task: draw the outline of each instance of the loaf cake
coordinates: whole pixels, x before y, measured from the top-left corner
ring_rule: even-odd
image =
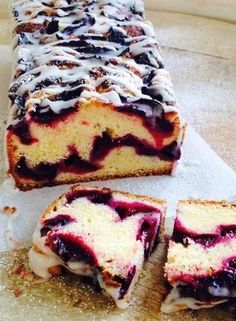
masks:
[[[101,189],[90,187],[83,187],[77,185],[51,204],[41,217],[33,236],[33,246],[29,253],[29,261],[32,271],[42,278],[47,279],[60,272],[60,265],[76,274],[93,278],[103,290],[113,298],[119,308],[126,308],[129,303],[132,291],[145,261],[155,249],[158,244],[163,227],[166,208],[166,202],[145,197],[132,195],[128,193],[116,192],[106,188]]]
[[[174,165],[181,155],[180,149],[184,133],[184,126],[179,116],[176,100],[169,74],[164,67],[152,26],[144,17],[142,1],[127,0],[107,1],[80,1],[66,0],[42,1],[16,0],[12,2],[13,30],[15,51],[12,83],[9,90],[10,106],[10,114],[6,134],[6,149],[8,161],[8,173],[12,176],[20,189],[27,190],[35,187],[50,186],[63,183],[70,183],[119,177],[159,174],[170,174]]]
[[[167,281],[167,294],[162,305],[162,311],[168,313],[174,312],[188,308],[192,309],[209,308],[214,306],[236,298],[236,204],[224,202],[204,201],[181,201],[179,204],[172,237],[170,241],[169,246],[167,262],[165,266],[165,273]]]

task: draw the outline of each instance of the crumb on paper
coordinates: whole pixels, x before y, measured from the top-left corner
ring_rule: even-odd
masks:
[[[20,297],[23,293],[21,289],[17,288],[16,287],[13,291],[13,295],[14,294],[16,298]]]
[[[13,215],[16,211],[16,207],[6,206],[4,206],[3,211],[5,214],[9,215]]]
[[[21,265],[17,267],[13,272],[12,270],[12,274],[16,274],[17,275],[22,279],[29,281],[33,281],[34,279],[34,274],[26,267],[22,264]]]
[[[46,280],[38,276],[31,271],[28,267],[23,264],[20,265],[15,267],[16,268],[12,271],[11,272],[12,275],[17,275],[19,278],[29,282],[31,282],[33,281],[37,283],[44,283]]]

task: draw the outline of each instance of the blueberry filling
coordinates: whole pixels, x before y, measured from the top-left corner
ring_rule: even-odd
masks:
[[[168,145],[161,150],[158,156],[160,159],[165,160],[173,161],[174,160],[179,160],[181,156],[181,152],[179,147],[176,141],[174,141],[174,142],[169,145]]]
[[[188,240],[189,238],[195,240],[193,241],[207,247],[213,246],[218,242],[219,242],[224,238],[232,238],[236,237],[236,227],[235,225],[223,226],[219,226],[214,234],[195,234],[190,232],[186,230],[182,226],[180,222],[176,221],[175,226],[174,232],[172,238],[176,243],[182,243],[186,248],[189,244]]]
[[[134,56],[134,59],[137,64],[142,64],[150,66],[156,68],[164,68],[164,66],[162,62],[155,57],[154,58],[153,54],[150,52],[146,53],[143,53],[136,56]]]
[[[226,299],[235,296],[236,290],[236,272],[235,268],[229,268],[219,272],[213,276],[197,278],[193,284],[183,284],[178,286],[180,293],[181,297],[192,297],[200,301],[209,301],[218,299],[219,300]],[[230,266],[230,261],[229,264]]]
[[[108,37],[108,41],[115,42],[119,43],[123,45],[126,43],[125,40],[127,37],[124,33],[119,30],[115,29],[116,28],[111,27],[108,32],[107,39]]]
[[[16,93],[21,86],[24,85],[28,84],[34,80],[34,79],[40,75],[40,73],[34,73],[30,75],[24,75],[17,79],[14,84],[9,90],[9,97],[12,103],[13,104],[18,102],[17,99],[20,100],[20,99],[23,100],[20,105],[20,106],[17,105],[17,107],[20,107],[24,108],[25,106],[25,98],[27,98],[23,95],[16,94]],[[18,62],[20,63],[24,63],[23,59]]]
[[[92,203],[99,204],[104,204],[104,205],[108,204],[111,199],[112,195],[112,193],[110,189],[104,189],[102,190],[77,190],[71,191],[66,195],[67,203],[70,204],[76,199],[78,198],[85,197],[89,199]]]
[[[15,172],[18,176],[23,177],[27,179],[32,179],[36,181],[48,181],[48,182],[52,181],[56,178],[57,174],[57,169],[55,165],[53,164],[41,163],[38,165],[32,168],[29,167],[25,158],[26,157],[21,157],[15,168]]]
[[[29,126],[26,122],[22,121],[15,125],[10,125],[8,128],[9,131],[13,131],[19,138],[21,143],[25,145],[30,145],[37,142],[38,140],[32,137],[31,133],[30,132]]]
[[[44,226],[41,230],[41,237],[43,237],[47,235],[47,233],[52,231],[55,227],[59,227],[64,226],[70,223],[75,221],[71,216],[63,214],[60,214],[53,218],[45,220],[44,222]]]
[[[98,263],[95,255],[91,248],[90,248],[85,244],[81,238],[70,234],[54,234],[53,232],[48,234],[48,243],[50,247],[64,262],[75,261],[83,262],[88,264],[91,266],[96,266]]]
[[[58,171],[71,172],[83,173],[95,171],[99,169],[99,166],[88,161],[84,160],[76,153],[72,153],[68,158],[58,164]]]
[[[172,133],[174,128],[173,124],[164,118],[164,110],[163,106],[159,101],[151,99],[140,99],[131,103],[127,103],[120,107],[116,107],[116,110],[122,113],[135,114],[140,115],[144,120],[149,128],[157,132],[169,133],[170,134]]]
[[[70,35],[74,33],[74,32],[78,30],[78,32],[80,28],[84,26],[88,26],[88,28],[95,24],[95,18],[94,18],[89,15],[89,16],[86,17],[78,21],[74,21],[73,26],[69,26],[63,29],[60,33],[64,35]]]
[[[113,49],[103,46],[105,47],[102,47],[96,46],[92,44],[87,44],[84,46],[79,46],[76,48],[76,52],[77,51],[81,53],[96,54],[100,55],[105,53],[113,51]]]
[[[81,65],[77,62],[66,61],[55,59],[51,59],[49,63],[47,64],[50,66],[56,66],[60,69],[64,69],[66,68],[71,69],[75,67],[79,67]]]
[[[36,105],[36,107],[35,110],[30,113],[31,117],[34,122],[52,125],[56,121],[62,121],[66,119],[66,117],[67,117],[72,114],[76,111],[76,108],[72,107],[68,107],[64,109],[61,110],[60,114],[53,112],[53,111],[49,106],[45,106],[43,109],[38,106],[38,109]],[[13,131],[17,134],[14,128],[13,126]]]
[[[143,16],[143,13],[141,11],[137,11],[135,7],[135,5],[133,5],[130,7],[130,11],[133,13],[131,14]]]
[[[67,101],[77,98],[79,98],[81,94],[84,91],[85,87],[83,86],[79,86],[81,87],[78,87],[74,89],[66,91],[64,91],[56,96],[54,99],[57,100]]]
[[[18,17],[19,16],[19,12],[17,10],[13,9],[12,12],[14,17]]]
[[[94,145],[92,150],[90,156],[91,161],[96,161],[104,159],[109,152],[113,149],[120,146],[125,146],[134,147],[137,154],[140,155],[152,156],[156,156],[163,160],[169,160],[171,161],[180,159],[180,150],[176,142],[171,143],[173,144],[168,145],[160,150],[158,150],[150,145],[144,141],[142,141],[130,134],[124,136],[119,138],[112,139],[105,131],[101,137],[97,137],[94,141]]]
[[[151,88],[144,86],[142,89],[142,93],[151,97],[156,100],[160,102],[163,102],[163,97],[160,93],[156,92],[156,89],[154,90]]]
[[[14,171],[18,176],[39,181],[44,181],[49,183],[55,179],[58,173],[63,172],[69,172],[79,174],[95,171],[103,167],[97,163],[106,157],[106,156],[113,148],[121,146],[129,146],[134,147],[138,155],[143,155],[156,156],[163,160],[169,160],[171,161],[179,159],[180,155],[180,151],[176,142],[173,143],[165,147],[160,151],[145,145],[132,135],[128,135],[124,137],[113,141],[109,138],[100,138],[95,141],[94,147],[89,161],[81,159],[77,152],[72,152],[68,157],[63,159],[57,163],[40,163],[36,166],[32,167],[27,164],[25,157],[21,157],[15,167]],[[27,131],[24,137],[24,142],[32,143],[31,136],[27,136],[28,132]]]
[[[228,226],[221,226],[219,227],[220,233],[221,236],[223,237],[227,236],[232,237],[236,237],[236,225],[232,225]]]
[[[151,84],[151,82],[155,76],[155,71],[156,73],[155,69],[152,69],[151,72],[148,73],[143,79],[143,84],[147,86],[150,86]]]
[[[157,222],[156,218],[150,217],[146,217],[146,218],[142,220],[139,231],[137,235],[137,240],[144,242],[144,255],[145,259],[147,259],[151,253],[152,249],[153,250],[155,249],[151,248],[152,244],[154,247],[155,245],[153,242],[157,233]]]
[[[65,41],[60,43],[60,46],[67,47],[74,47],[74,51],[75,50],[80,53],[95,54],[102,54],[113,51],[115,50],[110,48],[111,47],[101,46],[97,46],[86,41],[86,40],[81,39],[79,40],[75,40]]]
[[[98,170],[100,167],[80,158],[77,154],[71,154],[71,155],[57,163],[51,164],[53,163],[40,163],[36,166],[32,167],[27,164],[25,157],[21,157],[19,161],[16,165],[14,171],[18,176],[23,177],[27,179],[32,179],[36,181],[41,181],[48,182],[48,184],[52,184],[58,173],[63,172],[70,172],[80,174],[82,174]]]
[[[32,43],[25,33],[21,32],[20,32],[18,36],[17,41],[18,45],[25,45],[32,44]]]
[[[124,298],[125,294],[127,293],[133,279],[135,275],[136,271],[136,266],[132,266],[128,273],[127,277],[125,278],[123,278],[119,276],[115,276],[114,279],[117,282],[121,284],[121,286],[119,294],[119,298],[120,300]]]
[[[48,20],[45,24],[46,29],[46,33],[48,34],[52,34],[58,31],[59,29],[59,21],[54,19],[52,19],[49,23]]]
[[[82,34],[80,37],[80,38],[82,41],[91,40],[106,41],[106,37],[102,35],[96,34]]]
[[[35,85],[35,90],[40,90],[44,88],[46,88],[50,86],[61,84],[61,79],[56,77],[50,76],[39,82]]]
[[[151,206],[144,204],[136,202],[130,203],[112,200],[109,204],[111,207],[115,209],[115,210],[119,215],[121,220],[123,220],[130,216],[132,216],[138,213],[148,213],[157,212],[157,209]],[[143,230],[139,232],[141,233],[145,230]]]

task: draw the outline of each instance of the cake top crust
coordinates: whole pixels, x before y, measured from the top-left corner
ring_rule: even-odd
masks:
[[[52,1],[36,2],[38,1],[12,1],[12,7],[15,36],[14,40],[16,48],[15,53],[15,66],[16,70],[10,89],[9,96],[11,103],[11,119],[9,125],[14,125],[23,119],[29,121],[35,113],[43,118],[44,113],[49,110],[56,115],[64,111],[78,108],[79,103],[96,99],[106,103],[112,104],[116,107],[131,108],[146,117],[150,116],[162,118],[164,113],[177,112],[177,105],[169,74],[163,67],[163,63],[152,25],[143,16],[143,1]]]

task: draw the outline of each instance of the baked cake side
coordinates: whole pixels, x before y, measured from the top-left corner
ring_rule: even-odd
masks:
[[[85,187],[77,185],[51,204],[41,217],[33,236],[33,246],[29,253],[30,268],[39,276],[45,279],[59,273],[62,266],[74,273],[90,277],[94,279],[100,287],[114,299],[118,307],[124,308],[128,306],[134,286],[138,279],[144,263],[155,249],[158,244],[160,236],[163,231],[166,207],[166,202],[126,193],[112,191],[106,188],[101,189],[90,187]]]
[[[158,174],[170,174],[174,165],[181,155],[180,149],[183,139],[185,127],[179,116],[176,99],[169,73],[165,70],[152,25],[143,18],[143,2],[123,1],[102,1],[94,3],[87,1],[70,1],[70,6],[66,5],[66,1],[46,1],[42,2],[17,0],[12,2],[12,10],[14,25],[15,62],[12,83],[9,90],[10,106],[10,114],[6,134],[6,147],[9,174],[13,176],[18,187],[25,190],[37,187],[48,186],[65,183],[122,177]]]
[[[164,301],[162,305],[162,311],[168,313],[174,312],[188,308],[192,309],[209,308],[227,301],[236,297],[236,204],[230,203],[224,201],[220,202],[207,200],[180,201],[179,204],[172,237],[169,244],[167,262],[165,265],[165,273],[167,281],[167,293]]]

